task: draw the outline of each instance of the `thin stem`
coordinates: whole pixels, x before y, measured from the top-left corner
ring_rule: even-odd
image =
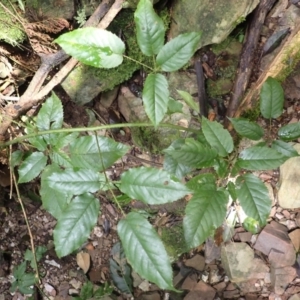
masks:
[[[152,71],[153,72],[155,72],[155,70],[149,66],[138,61],[128,56],[124,55],[123,56],[123,57],[136,63]]]
[[[10,141],[0,144],[0,148],[15,144],[30,138],[47,134],[62,133],[80,132],[93,131],[116,128],[127,127],[155,127],[154,125],[147,123],[129,123],[127,124],[121,123],[119,124],[113,124],[98,126],[91,127],[85,128],[87,127],[72,128],[52,129],[50,130],[37,132],[19,137],[14,139],[15,140]],[[200,130],[193,129],[171,124],[162,123],[157,126],[157,127],[166,128],[170,128],[194,133],[198,133],[199,131]]]
[[[126,215],[118,201],[112,189],[111,188],[110,184],[110,180],[109,180],[105,171],[105,169],[103,158],[100,147],[97,133],[95,131],[94,133],[97,141],[97,145],[100,158],[103,170],[104,170],[104,173],[103,171],[105,177],[107,186],[113,197],[114,201],[117,205],[120,210],[125,217]]]

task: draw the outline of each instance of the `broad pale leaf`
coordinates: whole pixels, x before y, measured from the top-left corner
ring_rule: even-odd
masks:
[[[163,151],[172,156],[176,161],[186,165],[190,167],[197,168],[211,166],[213,165],[213,161],[217,156],[216,150],[205,146],[199,142],[193,139],[187,138],[184,143],[180,148],[174,149],[167,149]]]
[[[271,202],[267,188],[261,180],[257,177],[252,174],[244,174],[246,175],[239,176],[236,181],[236,191],[238,199],[243,209],[248,216],[258,221],[261,226],[265,225],[271,209]]]
[[[165,30],[163,22],[161,18],[154,11],[152,2],[149,0],[140,0],[136,10],[134,14],[134,18],[136,27],[137,35],[137,41],[142,53],[148,56],[152,56],[158,53],[163,46],[164,42]]]
[[[43,153],[39,152],[34,152],[31,154],[23,161],[18,170],[19,176],[18,182],[21,183],[29,182],[39,175],[40,173],[45,167],[47,163],[47,158]]]
[[[180,102],[170,97],[169,96],[168,108],[168,112],[166,113],[171,114],[175,113],[179,112],[177,113],[182,113],[183,104]]]
[[[97,136],[84,136],[77,139],[71,143],[70,148],[70,156],[73,166],[78,168],[95,170],[100,172],[105,170],[109,167],[116,161],[124,155],[129,149],[129,147],[122,144],[118,143],[111,139],[106,137]],[[100,148],[101,153],[98,152]]]
[[[298,123],[294,123],[288,124],[280,128],[278,132],[278,135],[281,140],[287,141],[291,141],[296,139],[300,137],[300,122],[296,122]]]
[[[104,174],[97,173],[93,170],[83,169],[78,170],[70,169],[64,169],[66,170],[61,170],[57,172],[54,172],[48,176],[48,183],[51,188],[59,190],[63,190],[67,192],[71,192],[75,195],[82,194],[86,192],[91,192],[91,193],[95,192],[104,188],[105,184],[105,178]]]
[[[183,197],[190,192],[188,188],[184,185],[171,179],[170,174],[165,171],[153,168],[139,167],[141,168],[133,168],[127,171],[122,174],[121,179],[120,189],[122,192],[135,199],[140,200],[148,204],[161,204],[175,201]]]
[[[127,258],[134,269],[140,275],[151,282],[153,282],[162,289],[175,290],[172,281],[172,275],[173,277],[170,261],[163,244],[158,235],[149,222],[144,217],[139,214],[131,211],[126,217],[118,223],[117,230],[120,238]]]
[[[87,27],[88,28],[77,29],[59,36],[54,42],[60,45],[66,53],[72,56],[84,64],[99,68],[114,68],[121,64],[123,60],[123,54],[125,50],[125,45],[121,39],[114,34],[106,30],[97,28]]]
[[[260,110],[263,117],[268,119],[275,118],[279,117],[282,113],[283,111],[284,97],[284,93],[282,88],[279,82],[273,78],[272,77],[268,77],[268,78],[264,83],[261,90],[260,95]]]
[[[262,138],[264,134],[264,132],[262,128],[257,124],[246,119],[240,118],[229,118],[229,119],[233,125],[234,129],[242,136],[252,140],[258,140]]]
[[[156,62],[159,67],[161,67],[162,71],[168,72],[172,72],[177,70],[184,66],[189,60],[197,49],[200,41],[201,36],[201,32],[191,32],[189,33],[181,34],[176,37],[163,46],[163,47],[159,52],[156,58]]]
[[[55,172],[58,172],[62,169],[57,165],[53,164],[47,166],[42,173],[41,178],[41,186],[40,193],[43,206],[54,218],[59,219],[61,216],[63,211],[65,210],[73,195],[71,192],[66,192],[64,189],[58,190],[50,187],[49,182],[49,176]]]
[[[284,155],[276,150],[265,146],[260,147],[258,146],[253,146],[242,151],[239,156],[238,163],[239,167],[249,170],[265,170],[274,169],[278,167],[285,162],[288,158]]]
[[[200,112],[200,110],[199,106],[194,100],[192,96],[188,92],[180,90],[177,90],[177,91],[182,98],[189,107],[194,110],[198,113]]]
[[[210,121],[207,119],[203,117],[202,120],[202,130],[205,137],[205,138],[210,145],[211,147],[216,149],[218,153],[218,155],[223,157],[228,155],[228,154],[232,152],[234,147],[232,138],[230,134],[227,130],[224,129],[222,125],[215,121]]]
[[[206,189],[210,190],[215,190],[217,189],[216,184],[217,180],[215,176],[211,173],[206,173],[204,174],[200,174],[194,177],[190,180],[187,182],[186,186],[191,190],[195,192],[200,191]]]
[[[161,74],[149,74],[146,79],[143,90],[142,97],[145,108],[146,113],[149,118],[154,125],[157,126],[164,116],[167,111],[169,98],[169,93],[168,84],[167,80],[165,76]]]
[[[37,116],[36,124],[39,131],[45,131],[51,129],[61,129],[63,122],[63,109],[62,104],[60,100],[53,91],[52,94],[43,104]],[[58,138],[59,134],[44,134],[46,135],[36,137],[36,142],[42,138],[48,144],[55,145]],[[32,138],[31,141],[32,143]]]
[[[281,153],[285,156],[290,158],[293,157],[299,156],[298,152],[295,149],[292,145],[280,140],[275,140],[274,142],[273,140],[271,147]]]
[[[217,191],[213,188],[211,189],[206,189],[197,191],[187,205],[186,210],[186,214],[183,221],[183,224],[185,239],[189,248],[197,247],[203,243],[213,232],[217,228],[222,224],[226,215],[226,205],[228,200],[228,196],[222,191]]]
[[[55,249],[58,257],[62,257],[67,255],[71,253],[80,247],[86,240],[90,234],[91,230],[95,225],[97,221],[98,216],[100,207],[99,200],[92,195],[87,193],[75,197],[65,210],[63,212],[59,219],[57,224],[54,230],[54,239]]]

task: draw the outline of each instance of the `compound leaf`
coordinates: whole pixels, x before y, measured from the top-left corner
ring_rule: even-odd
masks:
[[[232,152],[234,147],[232,138],[229,132],[222,127],[222,125],[215,121],[210,121],[207,119],[203,117],[202,120],[202,130],[205,137],[205,138],[212,148],[215,148],[220,156],[224,157],[225,156]]]
[[[123,246],[127,259],[134,269],[140,275],[149,281],[153,282],[162,289],[175,290],[172,283],[172,270],[169,258],[161,240],[156,232],[148,221],[141,215],[135,212],[130,212],[125,219],[121,220],[118,224],[117,230]]]
[[[162,47],[163,47],[164,41],[165,30],[163,22],[161,18],[154,11],[152,2],[149,0],[140,0],[136,10],[134,14],[134,18],[136,26],[137,34],[137,41],[140,48],[143,54],[150,56],[157,54]]]
[[[266,146],[253,146],[242,151],[239,156],[238,163],[239,167],[249,170],[265,170],[274,169],[278,167],[282,164],[288,159],[286,156],[274,149]]]
[[[201,32],[191,32],[189,33],[181,34],[167,43],[163,47],[159,52],[156,58],[157,65],[161,67],[162,71],[168,72],[172,72],[177,70],[184,66],[189,60],[197,49],[200,41],[201,36]]]
[[[264,134],[264,132],[262,128],[257,124],[246,119],[240,118],[229,118],[229,119],[233,125],[234,129],[242,136],[248,138],[252,140],[258,140],[262,138]]]
[[[164,116],[167,111],[168,107],[169,95],[168,83],[166,77],[161,74],[149,74],[146,79],[143,90],[142,97],[145,108],[146,113],[149,118],[154,125],[157,126]]]
[[[45,167],[47,163],[47,157],[41,152],[33,152],[23,161],[18,170],[19,175],[19,179],[18,182],[21,183],[29,182],[39,175],[40,173]]]
[[[87,65],[99,68],[114,68],[121,64],[123,60],[123,54],[125,50],[125,45],[121,39],[113,33],[103,29],[88,27],[86,28],[77,29],[59,36],[54,42],[60,45],[66,53],[74,57],[81,62]]]
[[[252,174],[244,174],[246,175],[239,176],[236,181],[236,193],[239,201],[243,209],[248,216],[258,221],[261,226],[265,225],[267,219],[269,215],[271,208],[271,199],[270,201],[268,190],[262,181],[257,177]]]
[[[54,241],[56,252],[59,258],[67,255],[71,253],[80,247],[86,240],[97,221],[98,216],[100,207],[99,202],[93,195],[87,193],[75,197],[65,210],[62,213],[54,230]]]
[[[268,119],[275,118],[279,117],[282,114],[283,110],[284,98],[284,94],[283,89],[278,81],[271,77],[268,77],[268,78],[264,83],[261,89],[260,96],[260,110],[263,117]]]
[[[163,170],[152,168],[141,167],[128,170],[122,174],[121,179],[120,189],[121,191],[134,199],[140,200],[148,204],[161,204],[175,201],[179,199],[189,193],[189,189],[185,187],[182,183],[175,181],[171,179],[170,174]]]
[[[109,167],[116,161],[120,158],[128,151],[129,147],[122,144],[118,143],[111,139],[106,137],[96,136],[84,136],[76,139],[70,146],[70,156],[73,167],[87,169],[95,170],[100,172],[105,170]]]
[[[203,243],[213,232],[217,227],[221,226],[226,215],[226,205],[228,200],[228,196],[222,191],[217,191],[214,187],[196,191],[192,198],[187,205],[186,210],[186,214],[183,221],[183,224],[185,239],[189,248],[197,247]]]

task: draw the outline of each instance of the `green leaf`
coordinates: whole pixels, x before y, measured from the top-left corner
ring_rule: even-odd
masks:
[[[148,204],[161,204],[175,201],[183,197],[189,193],[189,189],[185,187],[182,183],[172,180],[169,174],[165,171],[153,168],[140,167],[138,168],[133,168],[127,171],[122,174],[121,179],[120,189],[121,191],[134,199],[140,200]]]
[[[289,158],[299,156],[298,152],[297,152],[293,146],[283,141],[279,140],[276,140],[272,142],[271,148],[272,148],[283,154],[285,156]]]
[[[180,102],[170,97],[169,96],[168,109],[168,114],[178,113],[182,113],[183,104]]]
[[[258,147],[260,146],[253,146],[242,151],[239,156],[238,163],[239,167],[249,170],[265,170],[274,169],[278,167],[286,161],[288,158],[281,153],[274,149],[270,148],[266,146]]]
[[[211,190],[216,190],[216,181],[217,181],[215,177],[212,173],[206,173],[204,174],[200,174],[194,177],[190,180],[187,182],[186,186],[190,189],[195,192],[208,189],[208,190],[213,191]]]
[[[120,238],[127,258],[135,271],[144,278],[154,283],[162,289],[175,290],[172,281],[172,270],[169,258],[163,245],[163,244],[158,235],[149,222],[139,214],[131,211],[126,217],[118,223],[117,230]]]
[[[213,167],[217,174],[220,178],[224,178],[228,175],[230,170],[229,166],[228,161],[227,161],[222,158],[218,158],[214,160],[214,162]]]
[[[235,185],[233,182],[229,181],[227,187],[227,189],[233,201],[236,201],[237,199],[237,195]]]
[[[129,147],[122,144],[118,143],[111,139],[106,137],[97,136],[84,136],[80,137],[70,144],[70,156],[73,167],[95,170],[100,172],[105,170],[109,167],[116,161],[124,155],[129,149]],[[99,148],[101,152],[99,154]]]
[[[275,118],[279,117],[282,113],[283,111],[284,97],[284,93],[282,88],[279,82],[273,78],[272,77],[268,77],[268,78],[264,83],[261,90],[260,95],[260,110],[263,117],[268,119]]]
[[[80,293],[80,297],[83,299],[88,299],[93,297],[93,290],[94,288],[92,282],[89,281],[87,282],[83,285],[81,290]]]
[[[257,177],[251,174],[247,174],[238,177],[236,181],[236,191],[238,199],[245,213],[250,217],[258,221],[262,226],[265,225],[271,209],[271,201],[269,197],[268,189],[261,180]]]
[[[215,149],[209,148],[203,145],[199,142],[190,138],[186,138],[184,144],[180,148],[174,149],[167,149],[163,151],[172,156],[175,161],[179,162],[186,165],[190,167],[196,168],[205,167],[213,165],[213,160],[217,157],[217,153]]]
[[[136,10],[134,14],[134,18],[136,27],[137,35],[137,41],[142,53],[148,56],[152,56],[158,53],[163,46],[164,42],[165,30],[164,25],[162,20],[155,12],[153,8],[152,2],[149,0],[140,0]]]
[[[191,32],[189,33],[181,34],[167,43],[163,47],[159,52],[156,58],[157,65],[161,67],[162,71],[169,72],[175,71],[179,69],[185,65],[193,55],[198,48],[201,36],[201,32]]]
[[[227,195],[222,191],[217,191],[213,188],[211,189],[201,190],[197,191],[187,205],[186,210],[186,214],[183,221],[183,224],[185,239],[189,248],[197,247],[203,243],[212,233],[212,232],[222,224],[226,215],[226,206],[228,199]]]
[[[184,144],[184,139],[176,139],[164,152],[166,153],[164,157],[164,168],[167,172],[176,176],[176,178],[181,179],[192,170],[192,167],[190,167],[181,162],[176,160],[169,154],[168,155],[168,151],[177,150]]]
[[[43,153],[39,152],[34,152],[27,157],[20,166],[18,170],[19,175],[19,179],[18,182],[21,183],[29,182],[39,175],[40,173],[45,167],[47,163],[47,158]]]
[[[246,119],[240,118],[228,118],[231,122],[232,123],[234,128],[237,132],[239,134],[244,137],[248,138],[252,140],[258,140],[262,138],[264,134],[264,132],[262,128],[257,124]]]
[[[149,74],[146,79],[143,90],[142,97],[145,108],[146,113],[149,118],[154,125],[157,126],[164,116],[166,112],[168,107],[169,95],[168,83],[166,77],[161,74]]]
[[[121,39],[114,34],[106,30],[97,28],[87,27],[88,28],[77,29],[59,36],[54,42],[60,45],[66,53],[74,57],[81,62],[87,65],[99,68],[114,68],[121,64],[123,60],[123,54],[125,50],[125,45]]]
[[[69,156],[64,152],[59,150],[54,151],[56,152],[50,153],[50,155],[49,156],[51,160],[51,162],[56,164],[64,168],[72,168],[73,166],[71,162],[71,160]]]
[[[199,105],[195,102],[193,98],[188,92],[180,90],[177,90],[178,93],[189,107],[198,113],[200,112]]]
[[[40,193],[43,205],[43,206],[54,218],[59,219],[66,208],[71,199],[73,195],[72,192],[66,192],[64,189],[60,190],[55,189],[50,187],[49,182],[49,176],[55,172],[59,172],[61,170],[59,166],[53,164],[46,167],[43,172],[41,176],[41,186]]]
[[[281,140],[287,141],[291,141],[296,139],[300,137],[300,122],[296,122],[298,123],[294,123],[288,124],[280,128],[278,132],[278,135]]]
[[[66,210],[64,210],[54,230],[54,241],[56,252],[59,258],[67,255],[71,253],[80,247],[86,240],[95,224],[96,224],[100,209],[99,200],[92,195],[87,193],[75,197],[72,201],[68,206]]]
[[[218,155],[223,157],[228,155],[228,154],[232,152],[234,147],[232,138],[230,134],[227,130],[224,129],[222,125],[215,121],[210,121],[207,119],[203,117],[202,120],[202,130],[205,137],[207,141],[211,146],[211,147],[216,149],[218,153]]]
[[[17,166],[21,164],[23,158],[24,152],[20,150],[17,150],[15,151],[11,154],[10,167],[12,169]]]
[[[73,195],[77,195],[82,194],[86,192],[91,192],[91,193],[95,192],[104,188],[105,184],[105,178],[104,174],[97,173],[93,170],[82,169],[78,170],[70,169],[64,169],[66,170],[61,170],[57,172],[54,172],[48,176],[48,183],[51,188],[59,190],[63,190],[67,192],[73,193]]]

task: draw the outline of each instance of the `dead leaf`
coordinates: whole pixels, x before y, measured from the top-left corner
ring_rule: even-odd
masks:
[[[83,270],[85,274],[87,273],[90,267],[90,256],[89,254],[82,251],[77,254],[76,259],[78,266]]]

